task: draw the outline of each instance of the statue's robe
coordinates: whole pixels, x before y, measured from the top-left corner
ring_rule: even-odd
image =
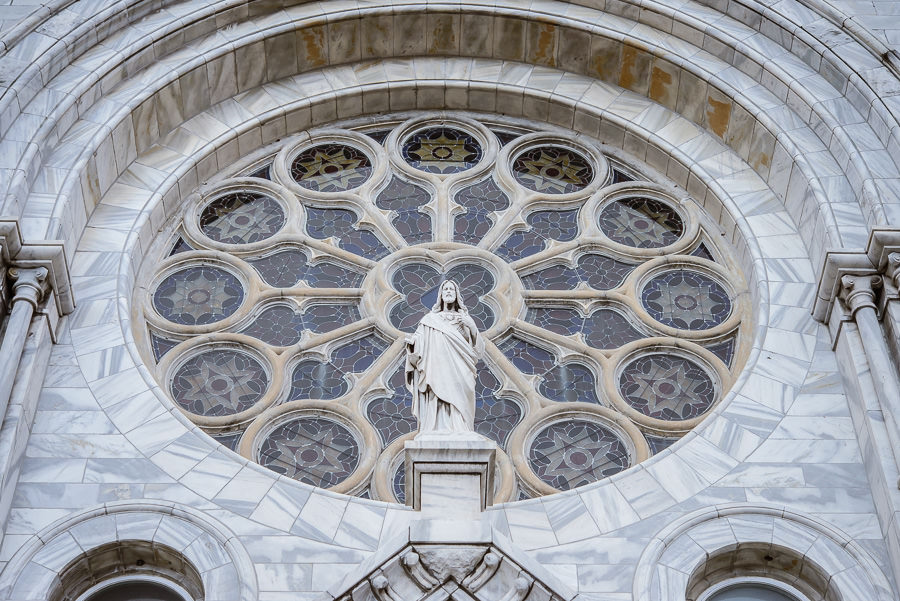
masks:
[[[412,412],[418,418],[420,432],[439,430],[462,431],[474,431],[476,365],[483,352],[484,342],[475,329],[475,341],[469,341],[460,326],[453,324],[440,313],[431,312],[424,316],[412,337],[407,339],[408,349],[405,367],[407,385],[413,396]]]

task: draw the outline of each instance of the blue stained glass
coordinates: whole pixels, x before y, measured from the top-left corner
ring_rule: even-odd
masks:
[[[308,234],[314,238],[319,239],[334,237],[338,242],[339,247],[355,254],[374,260],[380,259],[389,254],[389,250],[372,231],[361,229],[356,229],[353,225],[359,221],[354,212],[346,209],[322,209],[306,206],[307,215],[306,228]]]
[[[292,375],[292,385],[287,400],[308,399],[317,399],[330,400],[345,395],[349,390],[349,383],[344,376],[349,373],[361,373],[370,367],[374,362],[388,348],[388,343],[375,334],[371,334],[365,337],[346,344],[332,351],[329,362],[325,363],[312,359],[303,360],[294,369]]]
[[[179,237],[173,246],[168,256],[173,256],[180,253],[195,250],[190,244],[185,241],[183,237]]]
[[[556,366],[545,374],[539,389],[544,396],[552,400],[560,402],[587,402],[599,404],[600,402],[596,394],[596,379],[592,371],[584,365],[572,362]]]
[[[612,173],[612,184],[616,184],[631,181],[635,181],[635,178],[621,170],[613,168]]]
[[[594,289],[601,290],[608,290],[617,288],[634,269],[634,265],[622,262],[605,255],[592,253],[583,255],[578,259],[577,267],[573,268],[565,265],[553,265],[523,276],[521,278],[524,286],[528,289],[539,290],[575,290],[581,282]]]
[[[271,163],[269,163],[264,165],[252,172],[247,175],[247,177],[252,177],[262,179],[271,180]]]
[[[495,183],[491,178],[461,189],[453,199],[466,209],[466,213],[456,216],[454,223],[454,241],[468,244],[477,245],[491,228],[494,224],[491,214],[506,210],[509,206],[509,198]]]
[[[249,326],[240,332],[275,346],[290,346],[300,341],[304,328],[316,333],[327,332],[360,320],[360,315],[356,306],[347,304],[317,304],[309,306],[303,313],[295,312],[290,306],[278,305],[265,309]]]
[[[298,250],[284,250],[262,258],[247,260],[260,274],[264,281],[271,286],[281,288],[293,287],[303,280],[313,288],[355,288],[360,286],[365,275],[328,260],[319,260],[313,264],[309,264],[306,255]]]
[[[210,434],[211,437],[218,442],[233,451],[237,452],[239,443],[244,431],[240,430],[231,432],[215,434]]]
[[[497,345],[501,351],[523,373],[531,375],[543,375],[557,364],[555,354],[519,338],[513,336]]]
[[[651,454],[652,456],[664,450],[672,445],[679,440],[678,438],[662,437],[648,434],[644,434],[650,448]]]
[[[501,148],[505,146],[523,134],[518,133],[502,131],[497,130],[493,130],[493,132],[498,139],[500,144]]]
[[[720,359],[730,368],[732,365],[736,343],[736,336],[732,336],[727,339],[713,344],[704,345],[710,351]]]
[[[539,387],[540,393],[549,399],[556,401],[574,401],[599,403],[596,391],[596,380],[592,371],[584,365],[575,362],[559,365],[555,354],[519,338],[512,336],[498,345],[499,349],[521,371],[526,374],[540,376],[542,381]]]
[[[658,321],[668,326],[681,329],[700,330],[710,329],[724,322],[731,314],[732,306],[727,291],[714,279],[701,273],[685,269],[678,269],[665,272],[652,278],[641,292],[641,302],[650,315]]]
[[[392,224],[408,243],[415,244],[430,242],[433,238],[431,217],[419,211],[418,208],[432,200],[430,194],[423,188],[394,176],[388,186],[380,192],[376,200],[376,206],[381,209],[395,211],[392,220]]]
[[[437,290],[443,279],[454,279],[465,293],[464,301],[471,317],[482,332],[494,324],[495,317],[492,310],[480,299],[495,287],[494,277],[486,268],[476,264],[464,264],[453,267],[444,276],[430,265],[419,263],[412,263],[401,266],[392,276],[392,286],[404,296],[403,300],[392,308],[389,316],[392,323],[402,331],[413,331],[426,312],[431,310],[437,299]]]
[[[563,211],[538,211],[529,215],[526,220],[531,229],[513,232],[495,252],[507,261],[512,262],[537,253],[545,249],[549,240],[566,241],[574,240],[578,233],[578,225],[577,221],[578,209]]]
[[[577,309],[556,307],[552,308],[530,308],[526,316],[526,321],[555,333],[568,336],[581,332],[586,343],[593,348],[604,349],[614,349],[646,336],[634,327],[626,317],[617,311],[609,309],[598,309],[585,318]]]
[[[689,255],[702,258],[711,261],[716,262],[712,254],[708,249],[705,244],[701,242]]]
[[[386,139],[389,135],[391,130],[377,130],[373,131],[367,131],[363,133],[380,144],[383,144]]]
[[[495,441],[504,449],[510,433],[521,420],[523,415],[521,407],[512,400],[496,397],[502,385],[493,373],[484,362],[479,362],[477,367],[476,392],[475,431]]]
[[[163,337],[151,332],[150,337],[152,350],[157,363],[162,359],[164,355],[174,348],[180,341]]]
[[[417,429],[417,422],[412,413],[412,397],[406,385],[404,366],[400,365],[391,376],[388,385],[394,390],[391,397],[380,397],[375,399],[366,406],[366,416],[378,432],[382,440],[383,447],[400,437]]]
[[[401,461],[397,467],[392,478],[392,487],[394,495],[399,503],[404,504],[405,502],[405,463]]]

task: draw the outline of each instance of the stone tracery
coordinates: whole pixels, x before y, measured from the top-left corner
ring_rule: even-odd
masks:
[[[605,149],[582,140],[577,147],[561,132],[499,135],[470,118],[414,119],[384,134],[384,147],[373,143],[385,133],[334,129],[311,132],[310,140],[272,149],[262,168],[256,159],[250,178],[226,179],[188,201],[183,226],[165,246],[162,283],[151,288],[144,304],[150,354],[159,364],[158,377],[165,382],[199,360],[227,332],[228,353],[261,359],[264,372],[255,404],[207,407],[195,401],[180,404],[192,419],[249,457],[304,482],[318,483],[317,468],[298,451],[290,460],[285,422],[342,429],[347,449],[371,449],[340,480],[319,483],[343,492],[367,494],[400,477],[389,457],[375,465],[374,455],[396,453],[394,442],[414,430],[409,395],[394,382],[402,332],[410,332],[434,300],[444,276],[460,281],[473,319],[489,340],[488,354],[477,370],[476,430],[495,440],[517,467],[519,475],[502,483],[501,501],[579,485],[624,469],[646,457],[657,438],[677,437],[697,423],[728,387],[734,358],[740,351],[744,291],[742,282],[712,260],[731,266],[730,251],[705,234],[706,218],[691,201],[681,201],[674,187],[648,181],[638,166],[612,170]],[[179,321],[165,301],[166,283],[178,274],[217,269],[230,279],[228,309]],[[575,422],[612,438],[609,443],[622,451],[613,462],[606,452],[586,454],[579,475],[559,473],[548,481],[528,458],[540,445],[546,457],[566,450],[549,448]],[[537,420],[538,413],[573,403],[622,412],[642,428],[615,428],[603,412]],[[635,368],[654,357],[689,369]],[[342,407],[339,421],[321,415],[321,402]]]

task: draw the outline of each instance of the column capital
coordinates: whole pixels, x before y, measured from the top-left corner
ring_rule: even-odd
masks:
[[[49,288],[49,283],[48,278],[49,272],[46,267],[41,266],[32,268],[12,267],[6,272],[12,281],[12,294],[11,305],[20,300],[30,303],[37,310],[38,306]]]
[[[878,309],[876,291],[882,287],[882,275],[872,274],[870,275],[842,275],[840,282],[840,298],[843,300],[852,318],[859,309],[865,307],[870,307],[877,311]]]
[[[895,288],[900,289],[900,252],[893,252],[888,255],[885,275],[890,278]]]

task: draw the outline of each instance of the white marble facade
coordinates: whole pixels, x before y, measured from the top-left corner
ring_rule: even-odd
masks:
[[[760,577],[790,582],[809,600],[900,599],[900,492],[898,488],[900,303],[900,125],[900,15],[895,2],[711,0],[380,1],[56,0],[43,4],[13,1],[0,8],[0,262],[3,329],[0,386],[5,414],[0,432],[0,600],[73,599],[98,579],[140,566],[180,574],[188,593],[211,600],[368,599],[403,601],[431,596],[516,601],[564,598],[634,601],[694,599],[727,577]],[[348,496],[282,478],[216,443],[177,409],[143,361],[134,333],[133,292],[154,239],[198,184],[282,137],[343,120],[421,111],[475,111],[564,127],[604,142],[689,192],[715,221],[745,275],[753,309],[748,357],[726,396],[703,422],[674,446],[617,475],[571,491],[491,506],[476,520],[449,524],[400,505]],[[41,269],[41,302],[26,316],[22,269]]]

